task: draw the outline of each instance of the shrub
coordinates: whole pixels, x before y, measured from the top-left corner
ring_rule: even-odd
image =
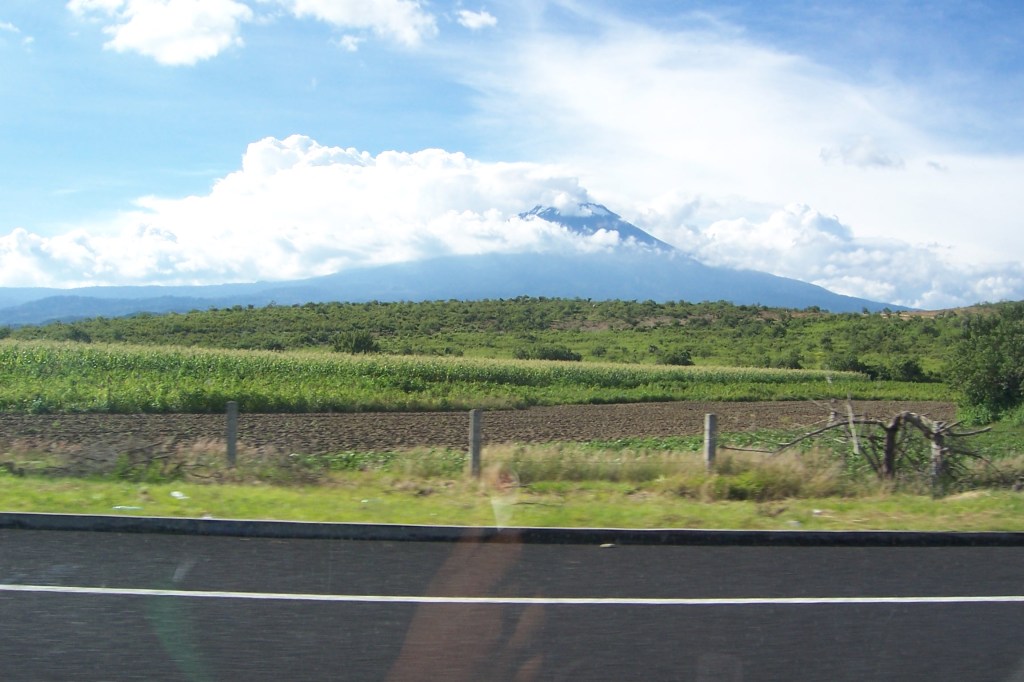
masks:
[[[379,345],[373,336],[368,332],[357,331],[353,332],[340,333],[335,336],[332,341],[332,347],[335,351],[340,352],[354,354],[376,353],[380,350]]]
[[[791,498],[823,497],[848,494],[851,480],[843,474],[840,464],[832,453],[812,450],[807,452],[782,454],[769,457],[726,455],[719,460],[715,473],[701,487],[701,496],[708,500],[732,500],[766,502]]]
[[[928,379],[923,370],[919,362],[915,359],[903,357],[904,358],[895,358],[877,370],[878,378],[895,381],[914,382],[922,382]]]
[[[997,417],[1024,403],[1024,302],[1002,305],[994,315],[969,316],[962,324],[960,337],[954,345],[946,371],[947,381],[961,393],[961,408]]]
[[[516,359],[535,360],[570,361],[577,362],[582,361],[582,355],[574,352],[570,349],[565,347],[551,346],[540,346],[530,349],[517,349],[514,354]]]
[[[692,366],[694,363],[692,359],[690,351],[686,350],[673,350],[660,358],[660,364],[679,366]]]
[[[796,350],[792,350],[779,357],[771,359],[768,366],[772,368],[781,369],[802,369],[802,356],[800,352]]]
[[[824,368],[828,370],[857,372],[870,374],[869,367],[858,358],[855,354],[849,353],[837,353],[829,356],[824,363]]]

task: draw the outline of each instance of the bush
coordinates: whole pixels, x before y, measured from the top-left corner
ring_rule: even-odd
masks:
[[[996,418],[1024,404],[1024,302],[1001,305],[996,314],[973,316],[965,319],[962,324],[960,337],[953,347],[946,372],[947,382],[961,394],[960,406],[970,412],[992,415]]]
[[[802,356],[799,351],[793,350],[779,357],[773,358],[769,360],[768,367],[778,369],[802,369]]]
[[[661,364],[677,366],[690,366],[694,365],[690,352],[687,350],[674,350],[661,357],[660,362]]]
[[[1015,426],[1020,427],[1024,426],[1024,405],[1018,405],[1018,406],[1007,412],[1005,418],[1009,423]]]
[[[582,355],[574,352],[570,349],[565,347],[547,346],[541,346],[530,349],[517,349],[514,353],[515,359],[536,360],[570,361],[577,362],[582,361]]]
[[[907,382],[925,382],[930,380],[917,359],[906,357],[895,357],[880,365],[865,363],[853,353],[836,353],[829,356],[824,363],[826,369],[837,371],[850,371],[862,373],[873,379]]]
[[[895,381],[912,382],[922,382],[928,380],[920,364],[917,360],[910,358],[895,358],[877,370],[878,378]]]
[[[353,354],[368,353],[375,353],[380,351],[379,345],[373,336],[368,332],[349,332],[336,334],[332,341],[332,347],[335,351],[340,352]]]
[[[701,485],[700,494],[706,501],[729,500],[765,502],[796,498],[842,496],[849,493],[851,482],[849,478],[843,475],[840,465],[834,454],[826,451],[811,450],[800,454],[792,453],[768,457],[760,456],[726,455],[719,460],[714,474]]]
[[[847,371],[871,374],[868,366],[859,359],[856,355],[851,353],[841,354],[837,353],[829,356],[823,365],[825,369],[836,371]]]

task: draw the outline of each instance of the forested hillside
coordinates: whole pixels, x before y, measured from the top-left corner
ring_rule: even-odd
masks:
[[[92,319],[73,323],[0,329],[0,337],[244,349],[285,350],[322,347],[351,352],[506,358],[532,358],[614,362],[854,370],[879,378],[912,381],[940,379],[949,349],[959,336],[966,315],[962,312],[830,314],[813,309],[801,311],[719,303],[599,301],[523,297],[509,300],[447,301],[411,303],[338,303],[216,309],[177,314]],[[974,311],[982,314],[999,306],[985,306]]]

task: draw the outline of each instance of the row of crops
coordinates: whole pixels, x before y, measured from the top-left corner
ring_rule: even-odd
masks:
[[[653,366],[396,356],[350,356],[324,352],[285,353],[18,341],[0,341],[0,410],[27,412],[220,412],[233,399],[246,412],[301,412],[508,408],[540,405],[678,400],[797,400],[830,398],[940,400],[949,398],[943,385],[872,381],[860,373],[802,370]]]

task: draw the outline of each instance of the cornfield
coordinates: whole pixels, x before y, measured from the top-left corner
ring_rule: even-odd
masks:
[[[189,348],[36,342],[0,340],[0,411],[23,412],[199,413],[224,411],[228,401],[237,401],[241,410],[254,413],[297,412],[494,409],[542,405],[686,400],[798,400],[830,398],[944,400],[943,385],[871,381],[859,373],[749,368],[717,368],[397,356],[354,356],[323,352],[291,352],[207,350]]]

